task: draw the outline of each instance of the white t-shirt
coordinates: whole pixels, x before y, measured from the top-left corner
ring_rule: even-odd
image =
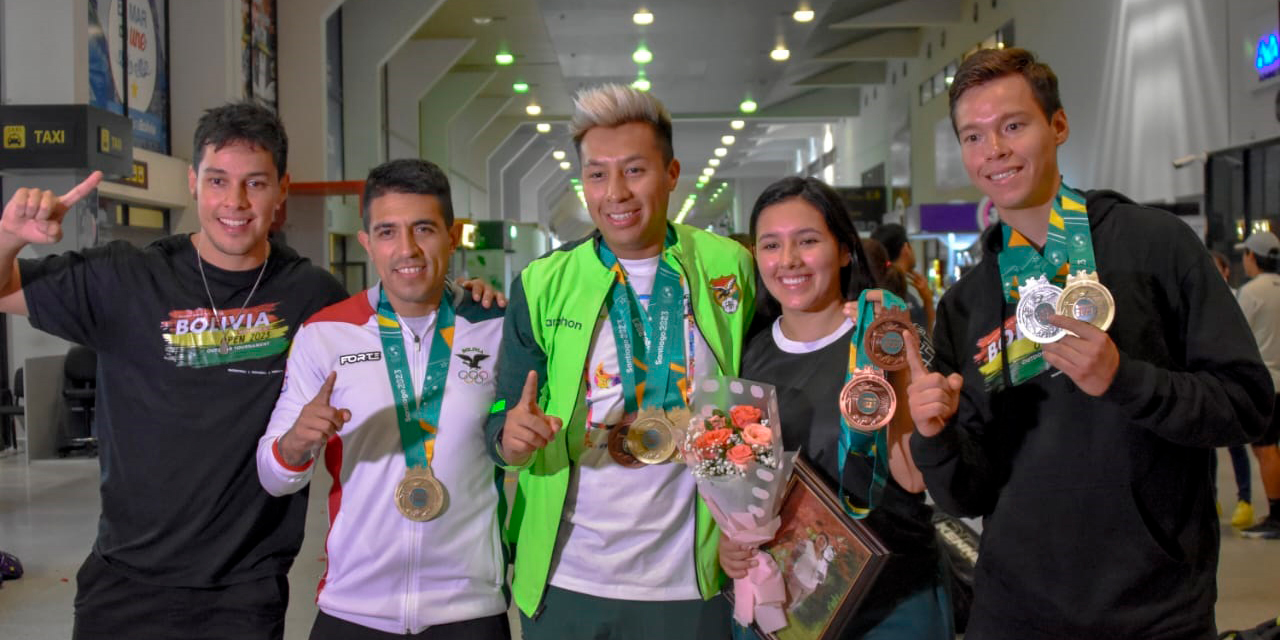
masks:
[[[1280,391],[1280,274],[1272,273],[1263,273],[1251,279],[1240,288],[1237,298],[1248,323],[1252,330],[1264,363],[1267,368],[1278,391]]]
[[[572,471],[549,583],[559,588],[611,599],[641,601],[691,600],[699,598],[694,554],[695,540],[696,485],[686,466],[672,462],[633,469],[616,464],[607,451],[607,430],[602,426],[618,424],[625,417],[624,399],[612,326],[604,309],[596,323],[586,372],[587,435],[589,442]],[[686,305],[682,336],[687,362],[696,378],[719,373],[713,353],[691,324]],[[660,257],[642,260],[619,260],[642,305],[647,307]],[[693,358],[688,357],[692,340]]]

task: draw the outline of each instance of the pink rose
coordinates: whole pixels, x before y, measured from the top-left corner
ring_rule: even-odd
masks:
[[[722,429],[726,427],[725,417],[722,415],[714,414],[705,421],[711,429]]]
[[[732,446],[726,453],[726,458],[734,464],[740,467],[745,467],[747,463],[754,459],[754,453],[750,446],[745,444]]]
[[[696,438],[695,443],[695,447],[702,449],[720,447],[726,445],[732,435],[732,431],[728,429],[715,429],[704,433]]]
[[[771,429],[759,423],[751,423],[742,428],[744,442],[750,445],[762,445],[767,446],[771,444],[773,435]]]
[[[760,409],[747,405],[739,405],[731,408],[729,413],[734,426],[741,428],[748,424],[761,422],[763,415]]]

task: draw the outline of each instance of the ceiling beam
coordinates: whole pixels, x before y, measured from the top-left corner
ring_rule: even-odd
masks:
[[[858,29],[933,26],[954,24],[962,20],[965,3],[960,0],[902,0],[831,24],[830,29]]]
[[[860,85],[870,85],[883,84],[887,82],[887,66],[885,62],[860,61],[844,64],[803,78],[793,83],[798,87],[846,87]]]
[[[895,29],[886,31],[841,45],[814,56],[814,61],[843,62],[865,60],[876,60],[892,58],[914,58],[918,56],[923,38],[921,30],[917,28]]]

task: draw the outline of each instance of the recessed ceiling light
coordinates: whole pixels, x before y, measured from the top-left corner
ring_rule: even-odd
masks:
[[[803,23],[812,21],[815,17],[815,12],[809,7],[807,3],[801,3],[797,10],[791,15],[795,21]]]
[[[559,163],[559,165],[561,169],[566,170],[570,169],[571,165],[571,163],[567,161],[563,161]]]
[[[739,104],[740,110],[744,113],[753,113],[757,110],[758,106],[754,100],[748,98],[743,101]]]
[[[566,153],[562,150],[558,149],[553,151],[552,155],[555,160],[560,161],[565,159]]]
[[[784,61],[789,59],[790,53],[788,49],[781,45],[777,45],[769,54],[772,59],[776,61]]]
[[[474,16],[472,19],[474,24],[481,26],[485,26],[490,24],[494,19],[490,16]]]
[[[550,123],[541,122],[536,124],[536,129],[538,133],[546,133],[550,132],[551,128]]]
[[[718,158],[713,158],[708,161],[708,164],[712,167],[716,167],[720,166],[721,162],[722,161]]]
[[[539,115],[542,111],[540,106],[535,103],[531,103],[526,106],[526,112],[528,115],[535,116]]]
[[[520,94],[526,93],[529,91],[529,87],[528,83],[524,82],[515,82],[512,86],[513,92]]]
[[[510,65],[514,62],[514,55],[507,51],[501,50],[495,56],[495,62],[499,65],[505,66]]]
[[[723,147],[719,147],[714,150],[714,156],[722,158],[726,156],[728,152],[727,148]]]
[[[638,25],[651,25],[654,19],[654,15],[645,8],[641,7],[633,16],[633,22]]]
[[[736,136],[726,134],[721,137],[721,143],[727,146],[734,144],[736,140]]]
[[[652,61],[653,57],[652,52],[648,49],[644,43],[640,43],[636,50],[632,53],[632,58],[635,63],[642,65],[647,64]]]
[[[745,124],[744,120],[732,120],[730,123],[730,127],[735,130],[740,130],[744,128]]]
[[[715,174],[715,169],[710,167],[709,167],[703,169],[703,175],[709,177]]]

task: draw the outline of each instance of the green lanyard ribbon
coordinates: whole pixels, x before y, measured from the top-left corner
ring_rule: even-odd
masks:
[[[838,488],[839,500],[848,516],[857,519],[865,518],[880,501],[887,480],[889,448],[887,438],[888,426],[869,433],[853,429],[842,416],[838,452]],[[868,290],[863,290],[858,299],[858,319],[850,340],[848,366],[845,381],[847,385],[858,369],[868,368],[880,372],[863,349],[859,348],[865,340],[866,332],[876,317],[874,301],[868,299]],[[872,479],[868,492],[868,502],[865,508],[852,505],[845,497],[844,486],[844,469],[849,453],[872,460]],[[893,293],[881,289],[882,307],[888,309],[907,309],[905,302]]]
[[[1096,267],[1085,197],[1062,182],[1058,193],[1053,200],[1043,252],[1037,251],[1033,244],[1006,223],[1002,223],[1004,246],[998,256],[1004,299],[1015,306],[1019,298],[1018,287],[1033,278],[1046,277],[1052,283],[1060,287],[1064,286],[1067,276],[1082,271],[1095,272]],[[1043,357],[1040,345],[1026,338],[1019,338],[1011,344],[1002,346],[1001,357],[1010,363],[1007,368],[1011,385],[1017,386],[1037,376],[1049,368]],[[985,375],[988,388],[996,388],[1001,385],[999,370],[995,370]]]
[[[622,266],[603,240],[598,247],[599,258],[616,276],[610,291],[608,314],[618,352],[619,374],[623,384],[625,412],[633,413],[644,407],[664,409],[684,407],[686,402],[680,387],[686,373],[684,347],[682,343],[683,324],[684,289],[681,276],[660,258],[647,311],[643,310]],[[669,227],[665,246],[674,244],[674,231]]]
[[[429,468],[434,452],[434,442],[437,435],[445,382],[448,376],[454,325],[454,312],[447,288],[439,304],[421,397],[415,398],[412,392],[412,374],[408,363],[403,336],[398,318],[380,286],[377,320],[387,370],[393,392],[402,445],[404,450],[407,468]]]
[[[1018,286],[1035,277],[1046,277],[1059,287],[1064,286],[1067,274],[1082,271],[1092,272],[1096,269],[1085,198],[1063,183],[1053,201],[1045,244],[1041,253],[1030,242],[1006,223],[1002,223],[1004,246],[998,257],[1004,295],[1008,302],[1016,304],[1018,297]]]

